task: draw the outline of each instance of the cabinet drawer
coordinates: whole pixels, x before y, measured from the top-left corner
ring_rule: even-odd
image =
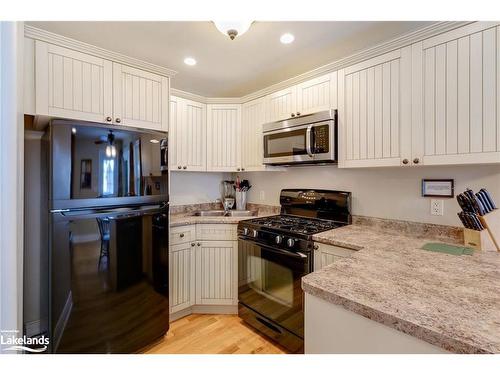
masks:
[[[170,245],[173,245],[196,241],[196,234],[195,225],[189,225],[187,226],[183,226],[171,228],[170,233]]]
[[[198,224],[196,227],[196,238],[200,241],[204,240],[219,241],[232,241],[237,239],[237,224]]]

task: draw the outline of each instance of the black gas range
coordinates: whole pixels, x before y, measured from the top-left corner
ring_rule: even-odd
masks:
[[[351,223],[351,193],[342,191],[299,189],[284,189],[280,193],[281,215],[271,216],[242,221],[238,224],[239,254],[239,273],[238,278],[239,316],[255,328],[278,342],[292,352],[303,352],[303,293],[301,287],[301,278],[314,270],[313,235]]]

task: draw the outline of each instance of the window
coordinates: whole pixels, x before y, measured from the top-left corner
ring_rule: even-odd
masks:
[[[114,193],[114,168],[115,160],[113,159],[104,159],[103,162],[103,170],[102,187],[102,191],[104,196],[109,195],[113,195]]]

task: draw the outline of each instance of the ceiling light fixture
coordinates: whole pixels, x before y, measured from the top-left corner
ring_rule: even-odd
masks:
[[[231,40],[235,40],[236,36],[240,36],[244,34],[250,27],[253,21],[213,21],[217,29],[222,33],[229,36]]]
[[[192,66],[196,65],[197,61],[193,58],[191,57],[187,57],[184,59],[184,63],[187,65]]]
[[[293,42],[295,38],[293,34],[289,33],[284,33],[280,38],[281,43],[284,44],[289,44]]]
[[[159,142],[160,141],[156,139],[152,139],[151,138],[150,143],[154,144],[158,144]]]

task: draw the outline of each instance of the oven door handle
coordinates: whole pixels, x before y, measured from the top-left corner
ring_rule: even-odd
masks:
[[[240,240],[247,241],[255,244],[260,246],[264,249],[267,250],[284,255],[302,259],[307,259],[308,257],[307,255],[301,252],[294,252],[269,246],[270,245],[259,243],[260,242],[250,240],[246,238],[240,237]]]
[[[309,125],[307,128],[306,133],[306,149],[308,156],[312,158],[313,157],[312,148],[312,129],[313,125]]]

